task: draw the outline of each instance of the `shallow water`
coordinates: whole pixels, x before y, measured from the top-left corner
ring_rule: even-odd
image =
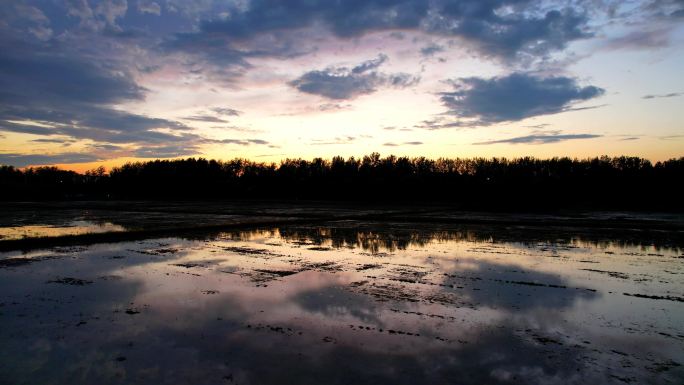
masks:
[[[127,230],[122,226],[108,222],[96,222],[85,220],[74,220],[58,223],[60,224],[36,224],[4,227],[0,227],[0,240],[10,240],[28,238],[54,237],[87,234],[111,232],[121,232]]]
[[[540,384],[573,383],[681,383],[684,373],[684,260],[682,249],[614,239],[588,240],[569,231],[561,236],[519,237],[505,228],[451,228],[428,224],[412,225],[343,222],[329,226],[295,226],[220,234],[202,239],[170,238],[0,254],[0,378],[7,383],[87,383],[318,384],[383,383]]]

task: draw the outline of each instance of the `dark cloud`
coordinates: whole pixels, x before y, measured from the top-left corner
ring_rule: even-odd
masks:
[[[441,102],[449,109],[448,114],[464,120],[447,123],[453,126],[469,126],[486,125],[508,121],[516,121],[535,116],[558,113],[570,109],[573,103],[591,99],[603,94],[604,90],[594,86],[579,86],[575,78],[563,77],[540,77],[523,73],[514,73],[506,76],[487,79],[475,77],[463,78],[451,82],[456,91],[441,93]]]
[[[446,49],[443,46],[436,44],[433,43],[421,48],[420,52],[422,56],[426,57],[430,57],[437,53],[442,52]]]
[[[200,113],[193,115],[180,118],[184,120],[204,122],[219,123],[228,123],[229,121],[219,116],[239,116],[242,112],[231,108],[220,107],[210,108],[211,113]]]
[[[72,139],[52,138],[41,138],[37,139],[31,140],[31,142],[40,143],[48,143],[67,144],[76,142],[76,140]]]
[[[228,121],[224,119],[222,119],[212,115],[200,114],[202,115],[195,115],[183,117],[181,119],[185,120],[196,121],[204,122],[223,123],[228,123]]]
[[[527,128],[541,129],[549,126],[551,124],[545,123],[539,123],[541,124],[531,125],[523,126]]]
[[[31,165],[41,165],[77,163],[84,163],[102,160],[93,154],[69,152],[71,153],[45,154],[34,154],[0,153],[0,164],[12,165],[18,167],[23,167]]]
[[[678,97],[683,95],[683,93],[679,92],[675,93],[662,94],[650,95],[646,95],[641,98],[646,99],[650,99],[663,98],[667,98]]]
[[[68,16],[79,19],[79,27],[85,30],[94,31],[102,31],[107,30],[121,31],[118,21],[127,14],[128,4],[127,0],[105,0],[93,3],[92,8],[88,1],[82,0],[68,0],[63,4],[67,9]]]
[[[373,70],[377,69],[379,67],[388,60],[388,56],[384,54],[380,54],[376,59],[367,60],[352,68],[351,73],[354,74],[359,74]]]
[[[640,9],[640,13],[647,13],[650,18],[657,17],[665,19],[678,19],[684,17],[684,1],[680,0],[653,0],[645,3]]]
[[[470,123],[457,120],[455,121],[449,118],[445,118],[441,116],[435,117],[437,118],[422,121],[421,123],[414,126],[416,128],[418,128],[430,130],[434,130],[450,128],[457,128],[468,127]]]
[[[402,32],[398,31],[394,31],[389,34],[389,37],[399,40],[403,40],[406,38],[406,34]]]
[[[407,142],[400,143],[388,142],[383,144],[383,146],[394,147],[402,146],[405,145],[409,145],[413,146],[418,145],[422,145],[423,143],[424,142],[416,141],[409,141]]]
[[[126,112],[115,108],[116,104],[143,100],[146,90],[135,83],[132,74],[110,62],[102,62],[83,56],[56,42],[45,44],[25,44],[3,38],[0,43],[0,130],[41,135],[61,135],[76,139],[89,139],[95,141],[122,143],[160,143],[198,140],[198,136],[186,132],[191,128],[178,122]],[[175,134],[159,131],[159,129],[174,130]]]
[[[240,49],[235,47],[231,39],[225,36],[210,34],[186,33],[178,33],[171,38],[167,39],[161,44],[160,48],[167,53],[180,52],[200,57],[212,64],[218,65],[223,68],[223,74],[231,76],[238,76],[246,69],[252,67],[245,58],[251,54],[248,50]]]
[[[260,139],[224,139],[220,140],[209,140],[213,143],[228,144],[234,144],[242,146],[246,146],[255,144],[256,145],[271,145],[268,141]]]
[[[27,46],[17,41],[0,44],[0,83],[3,87],[0,91],[0,101],[4,104],[44,105],[54,103],[56,99],[63,99],[71,103],[109,104],[132,100],[143,100],[145,89],[133,82],[131,74],[110,68],[105,64],[99,65],[87,59],[72,55],[63,47],[48,45]]]
[[[546,144],[578,139],[590,139],[602,137],[602,135],[586,134],[571,134],[552,133],[548,134],[536,134],[497,140],[473,143],[475,145],[482,145],[499,144],[503,143],[508,144]]]
[[[95,150],[102,151],[112,152],[117,151],[125,151],[126,149],[125,147],[118,145],[106,144],[100,143],[96,143],[94,144],[89,144],[88,147]]]
[[[203,34],[224,34],[231,37],[244,39],[259,34],[305,28],[318,24],[326,26],[338,37],[351,37],[374,31],[385,30],[418,28],[423,20],[428,15],[429,3],[421,0],[376,0],[354,1],[302,0],[292,0],[285,2],[274,0],[251,0],[247,9],[241,10],[236,5],[230,18],[206,21],[201,24],[200,29]]]
[[[242,114],[242,112],[238,110],[230,108],[224,107],[215,107],[210,110],[220,115],[229,116],[238,116]]]
[[[352,99],[361,95],[373,93],[380,87],[388,87],[403,88],[416,84],[420,79],[405,73],[386,74],[374,71],[388,59],[385,55],[380,55],[375,59],[366,61],[359,64],[350,69],[346,67],[329,67],[324,70],[316,70],[308,72],[288,84],[302,92],[318,95],[331,99]]]
[[[11,109],[3,108],[0,112],[0,125],[0,130],[6,131],[39,135],[61,135],[77,139],[87,139],[98,141],[121,143],[155,143],[187,141],[201,139],[196,135],[185,132],[173,134],[155,130],[161,128],[170,128],[184,131],[189,128],[176,122],[133,114],[104,107],[94,106],[82,106],[78,111],[76,106],[63,105],[72,109],[59,111],[53,110],[49,107],[36,106],[29,109]],[[36,122],[41,125],[27,123],[17,123],[11,121],[27,121]]]
[[[53,31],[50,20],[41,9],[21,2],[4,2],[0,8],[0,31],[5,28],[12,29],[33,37],[36,39],[43,41],[50,39],[53,35]]]
[[[550,52],[564,49],[569,42],[593,36],[587,29],[588,17],[572,8],[542,12],[537,2],[522,0],[467,0],[465,1],[448,1],[440,2],[438,16],[428,22],[430,31],[459,37],[473,44],[485,54],[511,59],[521,55],[544,56]]]
[[[325,103],[318,106],[318,110],[324,112],[333,111],[346,110],[352,107],[348,104],[332,103]]]
[[[244,61],[250,54],[236,49],[239,43],[267,35],[279,37],[306,29],[323,27],[339,38],[351,38],[378,31],[416,30],[443,36],[451,36],[461,38],[488,55],[510,59],[522,55],[545,55],[551,51],[562,49],[571,41],[592,36],[587,27],[588,17],[578,8],[579,2],[575,7],[556,5],[555,9],[547,10],[534,0],[462,0],[458,1],[440,0],[433,1],[417,0],[378,0],[356,1],[294,0],[285,3],[274,0],[251,0],[246,7],[241,3],[229,7],[226,11],[230,16],[203,20],[197,31],[175,36],[166,49],[179,49],[187,52],[198,49],[204,50],[222,47],[209,55],[213,60],[244,66]],[[293,49],[296,45],[284,48]]]

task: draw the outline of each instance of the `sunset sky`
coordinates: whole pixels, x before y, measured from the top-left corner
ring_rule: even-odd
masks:
[[[587,157],[606,154],[642,156],[655,161],[684,155],[684,0],[603,1],[599,0],[550,1],[518,0],[291,0],[186,1],[182,0],[44,1],[3,1],[0,5],[0,163],[18,166],[55,164],[80,171],[103,164],[109,167],[134,160],[199,156],[218,159],[241,157],[261,161],[276,161],[288,157],[358,156],[371,153],[434,157],[553,156]]]

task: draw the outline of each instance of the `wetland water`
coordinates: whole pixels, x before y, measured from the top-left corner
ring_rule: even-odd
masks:
[[[0,382],[11,384],[180,384],[447,384],[594,384],[627,383],[681,384],[684,376],[684,251],[676,242],[663,245],[617,238],[579,236],[571,229],[550,233],[532,227],[515,233],[504,227],[340,221],[321,225],[289,225],[182,238],[172,237],[0,253]]]

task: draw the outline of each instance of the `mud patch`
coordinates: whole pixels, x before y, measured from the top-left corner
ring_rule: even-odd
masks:
[[[619,272],[612,271],[608,271],[593,269],[581,269],[579,270],[594,272],[601,274],[607,275],[616,278],[623,279],[627,279],[631,278],[627,274]]]
[[[78,286],[83,286],[88,285],[93,283],[93,281],[92,281],[81,279],[70,277],[62,277],[64,278],[60,278],[53,280],[47,281],[47,283],[54,283],[67,285]]]
[[[418,291],[409,289],[402,285],[371,283],[368,281],[359,281],[352,283],[347,287],[350,291],[370,296],[380,302],[393,301],[419,302],[420,296]]]
[[[176,264],[170,264],[170,266],[175,266],[185,268],[187,269],[199,267],[206,267],[204,264],[200,263],[180,263]]]
[[[23,266],[28,265],[32,263],[54,259],[63,258],[63,256],[53,255],[46,255],[44,256],[40,256],[27,258],[23,257],[14,258],[0,259],[0,268],[10,268]]]
[[[679,302],[684,302],[684,297],[670,296],[666,296],[648,295],[642,294],[622,293],[626,296],[649,299],[660,300],[665,300]]]
[[[380,264],[374,264],[370,263],[372,264],[364,264],[357,268],[355,269],[358,271],[362,271],[380,268],[383,266]]]
[[[293,275],[299,273],[300,271],[275,270],[260,269],[256,269],[253,271],[260,273],[271,275],[279,277],[283,277]]]
[[[284,255],[275,253],[270,250],[266,249],[261,249],[243,246],[231,246],[227,247],[225,246],[221,246],[222,250],[231,252],[236,253],[241,255],[258,256],[282,256]]]

